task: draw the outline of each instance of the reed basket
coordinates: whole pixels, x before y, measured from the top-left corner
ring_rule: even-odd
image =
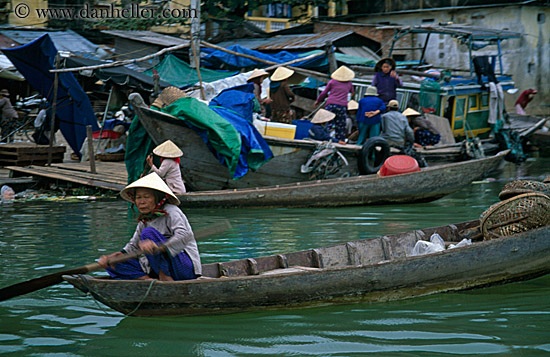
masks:
[[[480,215],[480,229],[485,241],[488,240],[509,236],[550,224],[550,197],[541,193],[531,193],[521,194],[495,204]]]

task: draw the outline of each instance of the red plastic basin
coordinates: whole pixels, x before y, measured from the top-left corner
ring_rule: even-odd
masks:
[[[384,163],[380,169],[380,176],[388,176],[408,173],[420,171],[420,168],[417,161],[412,157],[405,155],[395,155],[388,158]]]

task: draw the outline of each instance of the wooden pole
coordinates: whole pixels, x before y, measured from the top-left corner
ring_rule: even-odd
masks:
[[[193,56],[198,77],[200,86],[201,99],[205,100],[207,98],[206,97],[203,86],[200,68],[199,56],[197,56],[194,39],[193,41],[193,38],[191,41]]]
[[[325,47],[325,51],[327,56],[329,67],[329,72],[332,73],[337,70],[337,64],[335,56],[333,49],[333,45],[332,41],[326,41]]]
[[[283,66],[288,66],[292,64],[312,59],[318,57],[323,56],[326,54],[323,52],[319,52],[319,53],[308,56],[307,57],[299,58],[283,63],[275,65],[269,66],[271,67],[264,68],[264,70],[269,71],[277,68]]]
[[[96,151],[100,150],[99,149],[100,142],[106,119],[108,110],[110,103],[112,95],[113,89],[114,84],[110,89],[108,98],[107,103],[105,109],[104,115],[103,116],[102,125],[100,129],[98,144],[97,143]]]
[[[89,156],[90,166],[90,170],[92,174],[96,174],[95,160],[95,156],[93,146],[93,141],[92,126],[87,124],[86,128]]]
[[[52,114],[50,120],[50,132],[49,139],[48,160],[47,165],[51,167],[53,152],[53,143],[55,135],[54,131],[55,127],[56,110],[57,106],[58,84],[59,80],[58,73],[54,73],[54,88],[52,108]],[[56,69],[59,65],[59,54],[56,54],[55,63]]]

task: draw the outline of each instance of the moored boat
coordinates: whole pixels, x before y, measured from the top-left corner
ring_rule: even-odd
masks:
[[[127,281],[85,276],[64,276],[63,278],[77,288],[117,311],[138,316],[215,314],[272,308],[312,306],[320,304],[362,301],[375,302],[402,299],[442,292],[476,288],[532,278],[550,273],[550,225],[501,238],[474,242],[468,245],[424,255],[410,256],[418,240],[428,241],[435,232],[446,242],[458,243],[481,224],[479,220],[467,222],[339,244],[334,246],[282,254],[203,265],[203,277],[196,280],[172,282],[133,280]]]
[[[318,147],[327,143],[311,140],[300,140],[275,137],[263,137],[273,152],[274,157],[254,172],[250,171],[242,177],[236,180],[232,178],[227,168],[223,167],[212,153],[201,137],[193,130],[186,126],[184,121],[168,114],[146,107],[140,97],[135,96],[132,104],[141,123],[155,144],[158,145],[167,140],[173,141],[183,152],[181,159],[182,176],[189,191],[201,191],[248,188],[289,184],[311,180],[311,174],[301,172],[301,166],[305,164]],[[340,166],[335,172],[322,178],[330,179],[334,178],[356,176],[361,175],[359,163],[367,160],[365,147],[354,145],[341,145],[334,142],[333,147],[344,156],[348,164]],[[420,151],[428,163],[446,163],[459,161],[464,154],[460,144],[453,146],[427,149]],[[529,121],[524,130],[544,125],[545,119],[541,119],[534,123]],[[498,149],[498,145],[493,148]]]
[[[536,131],[530,138],[530,142],[538,148],[541,155],[542,156],[550,156],[550,131]]]
[[[432,201],[458,190],[474,181],[483,177],[496,170],[503,161],[508,151],[504,151],[492,157],[424,168],[420,171],[406,174],[381,177],[374,175],[366,175],[351,177],[301,182],[292,184],[242,189],[190,192],[179,196],[181,207],[324,207],[376,204],[422,202]]]

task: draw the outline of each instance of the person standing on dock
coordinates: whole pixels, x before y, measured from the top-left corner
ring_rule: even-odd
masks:
[[[180,157],[184,154],[170,139],[153,149],[153,153],[161,158],[161,164],[158,169],[154,164],[152,155],[149,155],[146,160],[148,165],[151,167],[150,172],[154,172],[160,176],[166,183],[174,194],[183,194],[187,192],[181,175],[180,162]]]
[[[339,140],[345,140],[346,136],[346,116],[348,100],[348,96],[350,93],[353,97],[354,90],[351,81],[355,75],[354,71],[345,66],[341,66],[331,74],[331,78],[332,78],[316,100],[314,104],[316,108],[320,102],[321,104],[326,97],[327,99],[325,109],[335,114],[335,137]]]
[[[157,279],[163,281],[186,280],[195,279],[203,273],[197,244],[190,225],[186,217],[178,207],[179,200],[160,177],[154,172],[125,187],[120,194],[123,199],[135,205],[140,213],[137,226],[134,235],[121,251],[108,255],[101,256],[98,261],[99,265],[106,269],[111,278],[121,280],[150,280]],[[137,258],[128,260],[113,267],[108,265],[108,261],[115,257],[132,252],[140,250],[145,254]],[[160,246],[166,247],[166,251],[162,252],[154,251]]]
[[[0,125],[2,142],[9,141],[13,138],[13,132],[16,128],[17,123],[16,122],[18,115],[11,103],[9,97],[10,95],[8,89],[2,89],[0,92],[0,107],[2,115]]]
[[[387,109],[384,103],[378,96],[377,88],[373,86],[368,86],[364,98],[359,101],[359,107],[357,113],[356,119],[359,130],[359,136],[357,140],[357,145],[362,145],[365,140],[372,137],[380,135],[381,112],[382,113]]]
[[[377,89],[379,94],[379,98],[387,105],[389,101],[396,98],[396,89],[403,86],[403,82],[395,71],[396,65],[395,61],[391,58],[382,58],[375,66],[375,74],[372,83]]]
[[[290,87],[287,81],[294,73],[293,70],[282,67],[278,67],[271,76],[270,91],[269,95],[272,100],[271,106],[272,110],[271,117],[272,121],[291,124],[295,117],[295,112],[290,108],[290,104],[295,100],[295,96]]]

